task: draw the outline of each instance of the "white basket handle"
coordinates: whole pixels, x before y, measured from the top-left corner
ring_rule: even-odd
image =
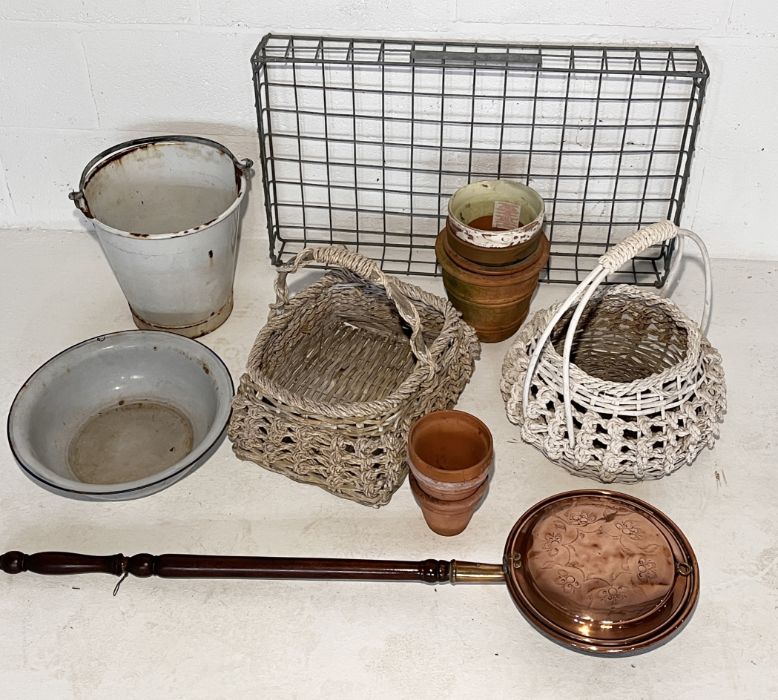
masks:
[[[539,338],[528,363],[522,394],[522,411],[526,419],[531,384],[539,362],[540,356],[550,336],[560,319],[574,304],[578,304],[569,323],[564,345],[562,366],[564,399],[567,430],[571,448],[575,446],[575,437],[572,413],[572,402],[570,386],[570,357],[574,336],[580,319],[590,299],[607,275],[616,271],[624,264],[652,246],[679,237],[690,237],[699,247],[703,262],[705,282],[705,299],[700,325],[702,332],[706,333],[710,317],[712,286],[709,257],[705,244],[698,235],[688,230],[680,229],[670,221],[661,221],[638,231],[617,244],[600,257],[596,266],[560,306]],[[682,247],[678,252],[676,264],[668,275],[668,280],[676,275],[680,262]]]
[[[433,371],[434,365],[431,354],[424,341],[421,329],[421,321],[417,308],[408,298],[400,287],[399,281],[384,273],[375,261],[341,247],[330,246],[309,248],[303,250],[287,263],[279,268],[278,275],[275,284],[276,302],[270,306],[270,318],[281,314],[285,305],[289,302],[287,276],[311,264],[319,264],[342,268],[350,271],[366,281],[384,288],[388,297],[394,304],[399,314],[408,324],[411,330],[410,344],[412,352],[417,359]]]

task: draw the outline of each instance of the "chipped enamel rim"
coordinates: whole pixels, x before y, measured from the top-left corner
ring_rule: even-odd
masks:
[[[469,184],[457,190],[449,200],[447,223],[454,235],[466,242],[485,248],[501,248],[520,244],[529,240],[541,230],[545,219],[545,203],[541,196],[533,189],[521,183],[509,180],[485,180]],[[533,217],[527,224],[515,229],[495,231],[489,231],[472,227],[468,223],[483,216],[491,214],[497,201],[502,201],[520,204],[525,212],[527,208]]]

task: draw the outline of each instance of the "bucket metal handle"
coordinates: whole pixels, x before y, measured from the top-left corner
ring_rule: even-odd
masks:
[[[166,142],[189,143],[198,143],[215,148],[231,159],[236,169],[243,175],[248,174],[253,166],[253,160],[246,158],[239,161],[228,148],[216,141],[202,137],[183,135],[161,135],[130,140],[113,146],[103,151],[89,161],[82,172],[79,183],[79,189],[68,194],[69,199],[74,202],[75,206],[89,219],[94,218],[87,202],[85,192],[85,188],[92,175],[103,162],[140,147]]]
[[[68,195],[69,199],[73,201],[75,205],[82,213],[86,218],[90,219],[94,218],[88,206],[83,189],[79,189],[78,191],[71,191]]]

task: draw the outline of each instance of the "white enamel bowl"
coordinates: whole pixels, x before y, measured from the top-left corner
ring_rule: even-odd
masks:
[[[70,347],[45,363],[26,381],[15,398],[8,419],[8,439],[14,455],[24,473],[42,487],[60,495],[83,500],[111,501],[138,498],[155,493],[182,479],[207,460],[223,440],[230,415],[233,384],[226,366],[214,352],[196,341],[167,332],[131,330],[99,336]]]

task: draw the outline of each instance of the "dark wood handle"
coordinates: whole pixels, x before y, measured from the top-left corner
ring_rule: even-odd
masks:
[[[420,581],[430,583],[448,582],[449,578],[450,562],[430,559],[416,562],[409,561],[344,559],[251,557],[233,556],[206,556],[175,554],[168,554],[153,558],[154,575],[166,578],[247,578],[282,579],[364,580]]]
[[[121,554],[110,556],[97,556],[60,552],[42,552],[28,555],[17,551],[10,551],[0,556],[0,570],[10,574],[16,574],[25,571],[46,575],[61,575],[95,573],[104,573],[119,576],[126,574],[142,577],[158,576],[164,578],[224,578],[416,581],[431,583],[442,583],[451,581],[451,562],[431,559],[415,561],[308,558],[290,558],[169,554],[156,556],[144,553],[128,557]]]
[[[117,575],[123,574],[122,561],[127,558],[120,554],[109,556],[97,556],[60,552],[42,552],[28,555],[18,551],[10,551],[0,556],[0,570],[10,574],[15,574],[25,571],[46,575],[63,575],[97,573],[105,573]]]

